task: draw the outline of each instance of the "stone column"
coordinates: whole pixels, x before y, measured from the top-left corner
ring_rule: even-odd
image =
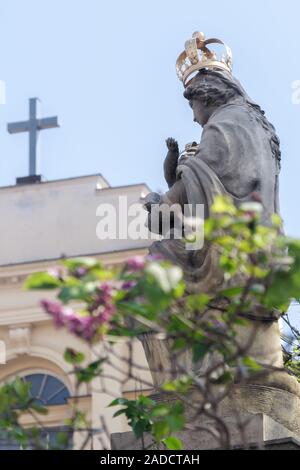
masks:
[[[298,447],[297,441],[300,440],[300,386],[295,378],[289,375],[284,369],[279,326],[278,320],[268,321],[255,318],[249,320],[247,327],[237,327],[237,341],[243,348],[250,344],[246,354],[263,366],[262,373],[250,375],[246,382],[233,385],[225,399],[218,405],[218,416],[228,431],[230,447],[257,446],[264,448],[285,448],[285,445]],[[154,385],[158,389],[164,382],[182,375],[182,371],[178,369],[173,361],[170,346],[170,341],[158,339],[154,334],[147,334],[141,338],[153,379]],[[219,449],[221,445],[217,439],[204,430],[195,432],[195,429],[214,428],[218,422],[204,414],[195,419],[193,411],[187,408],[185,429],[177,435],[182,441],[185,449]],[[180,363],[183,367],[199,373],[210,367],[217,358],[213,355],[208,355],[202,364],[193,365],[190,353],[185,353],[180,359]],[[141,448],[141,443],[136,441],[131,433],[113,435],[113,448],[134,449]],[[188,396],[189,401],[200,408],[202,403],[202,397],[198,390],[192,389]],[[176,399],[171,395],[158,392],[152,396],[156,401],[169,403]],[[148,445],[151,440],[149,435],[146,439]]]

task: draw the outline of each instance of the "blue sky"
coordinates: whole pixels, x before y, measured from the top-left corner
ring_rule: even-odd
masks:
[[[154,190],[166,188],[162,174],[162,163],[166,152],[164,140],[169,136],[177,138],[182,146],[187,142],[200,139],[200,128],[193,123],[190,109],[182,96],[182,86],[175,75],[175,61],[185,42],[195,30],[203,30],[207,36],[216,36],[223,39],[232,47],[234,56],[234,72],[252,97],[265,109],[270,120],[275,124],[282,141],[283,161],[281,180],[281,205],[287,233],[300,237],[298,210],[300,198],[300,107],[292,104],[292,82],[300,79],[300,50],[299,33],[300,5],[298,0],[252,0],[248,2],[233,0],[217,0],[213,2],[190,0],[117,0],[53,0],[46,2],[35,0],[0,0],[0,39],[1,43],[0,78],[6,82],[6,104],[0,106],[0,186],[14,184],[16,176],[26,176],[28,163],[28,135],[9,135],[6,131],[7,122],[26,119],[28,114],[28,98],[37,96],[43,101],[43,116],[59,115],[61,129],[42,131],[41,139],[42,155],[42,174],[49,180],[101,172],[113,186],[145,182]]]

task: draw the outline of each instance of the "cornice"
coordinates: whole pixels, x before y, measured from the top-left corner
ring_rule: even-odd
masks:
[[[63,260],[59,259],[53,260],[46,260],[35,262],[10,266],[0,267],[0,289],[7,288],[18,288],[23,285],[27,277],[34,272],[44,271],[58,264]],[[128,257],[138,254],[143,255],[147,254],[148,250],[146,247],[135,249],[118,251],[101,254],[84,254],[77,257],[94,257],[106,265],[115,265],[123,263]]]

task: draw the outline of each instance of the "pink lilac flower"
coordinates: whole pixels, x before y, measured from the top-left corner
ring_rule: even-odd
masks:
[[[43,300],[41,304],[48,314],[52,316],[57,327],[65,327],[73,334],[88,341],[93,340],[97,334],[99,327],[110,322],[111,319],[115,312],[115,308],[113,304],[103,306],[96,316],[91,315],[85,316],[80,316],[70,308],[64,306],[58,302]]]
[[[103,282],[99,287],[99,291],[96,298],[97,312],[97,317],[100,319],[101,323],[109,323],[116,310],[113,301],[114,287],[111,282]]]
[[[73,274],[74,276],[75,277],[79,279],[85,276],[88,272],[89,271],[85,268],[83,267],[80,267],[76,268],[76,269]]]
[[[87,316],[78,316],[67,324],[69,331],[79,337],[88,341],[91,341],[95,336],[99,327],[103,323],[99,317]]]
[[[48,270],[48,274],[60,280],[61,278],[62,280],[66,273],[66,271],[63,267],[59,266],[57,267],[53,267]]]
[[[132,280],[127,280],[126,282],[125,280],[121,287],[123,290],[127,290],[129,291],[133,289],[136,285],[137,284],[136,281]]]
[[[113,305],[109,305],[111,306],[106,306],[100,314],[99,316],[99,320],[100,320],[102,324],[108,324],[111,320],[112,316],[115,314],[116,310],[115,306]]]
[[[48,314],[52,315],[55,325],[59,327],[67,325],[66,324],[67,320],[69,320],[75,317],[76,316],[75,312],[71,309],[60,304],[61,303],[46,300],[42,300],[41,302],[41,306],[45,309]]]
[[[127,261],[126,265],[127,269],[134,272],[143,270],[145,267],[145,258],[142,256],[134,256]]]
[[[91,307],[88,309],[92,312],[96,310],[100,307],[106,306],[110,306],[113,302],[114,285],[113,287],[112,283],[106,282],[105,282],[101,284],[100,284],[96,291],[93,304],[89,306]]]
[[[99,290],[100,292],[99,296],[104,304],[111,303],[113,294],[113,288],[112,284],[108,282],[104,282],[99,286]]]

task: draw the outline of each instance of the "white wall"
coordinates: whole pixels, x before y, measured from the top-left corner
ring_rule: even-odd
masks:
[[[16,186],[0,189],[0,218],[1,222],[0,241],[0,266],[27,262],[56,259],[64,255],[69,257],[126,250],[145,247],[150,243],[144,241],[122,240],[110,240],[100,241],[96,235],[96,227],[99,219],[96,215],[96,210],[100,203],[109,203],[118,208],[118,196],[127,196],[129,204],[140,202],[141,196],[145,196],[149,191],[145,184],[115,188],[104,187],[103,179],[99,176],[84,177],[30,185]]]

